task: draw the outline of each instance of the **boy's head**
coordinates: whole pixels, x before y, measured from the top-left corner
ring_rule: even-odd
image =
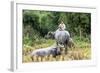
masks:
[[[61,24],[64,24],[63,20],[62,22],[61,20]]]

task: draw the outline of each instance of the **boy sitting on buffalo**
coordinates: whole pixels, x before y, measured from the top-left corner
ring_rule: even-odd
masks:
[[[60,29],[61,31],[66,29],[66,27],[63,21],[61,21],[61,22],[58,27],[59,27],[59,31]]]

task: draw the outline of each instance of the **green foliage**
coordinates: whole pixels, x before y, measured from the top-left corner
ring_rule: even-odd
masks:
[[[91,14],[89,13],[83,13],[67,12],[55,12],[51,11],[53,12],[47,11],[43,11],[27,10],[23,10],[23,23],[24,27],[28,25],[30,25],[33,29],[38,31],[43,38],[47,33],[49,31],[55,31],[58,27],[58,26],[62,20],[65,24],[67,29],[65,30],[71,31],[69,32],[73,35],[80,35],[79,31],[80,33],[80,31],[82,32],[82,36],[86,36],[86,35],[91,33]]]
[[[91,42],[89,38],[87,37],[82,37],[80,40],[80,37],[76,36],[74,38],[73,36],[74,43],[78,46],[76,47],[83,48],[90,48],[90,44]]]

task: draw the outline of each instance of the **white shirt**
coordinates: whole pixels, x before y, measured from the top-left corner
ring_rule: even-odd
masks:
[[[59,27],[60,30],[65,30],[66,28],[65,24],[60,24]]]

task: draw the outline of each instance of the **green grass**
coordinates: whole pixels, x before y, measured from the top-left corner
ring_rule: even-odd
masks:
[[[45,40],[45,42],[44,42],[37,44],[39,43],[35,43],[34,46],[31,47],[35,47],[35,49],[43,48],[48,47],[54,44],[56,42],[54,40],[48,39],[49,40]],[[41,41],[40,40],[40,42],[41,42]]]

